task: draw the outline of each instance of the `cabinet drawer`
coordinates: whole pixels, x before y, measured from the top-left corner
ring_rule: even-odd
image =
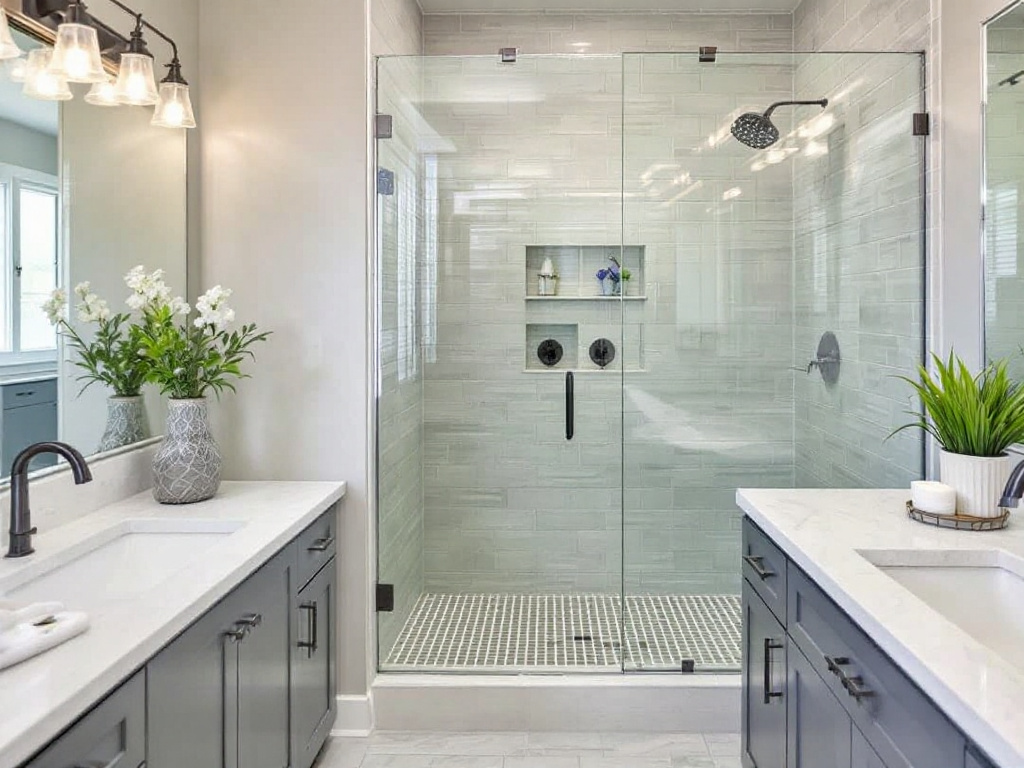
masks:
[[[777,546],[759,529],[748,518],[744,518],[742,536],[743,556],[742,567],[743,575],[765,602],[768,607],[782,623],[786,624],[787,598],[787,558]]]
[[[103,766],[107,768],[138,768],[146,758],[146,705],[145,672],[138,672],[74,725],[24,768],[76,768],[80,766]]]
[[[871,640],[798,568],[791,566],[788,576],[789,634],[833,693],[839,699],[884,765],[890,768],[956,768],[963,765],[964,743],[962,737],[937,708]]]
[[[334,506],[300,534],[296,541],[297,553],[297,563],[296,582],[300,587],[306,584],[336,553],[336,518],[337,506]]]
[[[0,389],[2,393],[2,408],[5,410],[43,403],[57,402],[57,383],[55,379],[24,383],[3,385]]]

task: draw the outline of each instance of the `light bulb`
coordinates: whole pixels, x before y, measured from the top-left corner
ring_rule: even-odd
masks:
[[[66,77],[69,82],[95,83],[104,81],[107,76],[104,70],[99,46],[97,30],[89,24],[66,22],[59,25],[50,66],[51,70]]]
[[[0,60],[15,59],[21,56],[23,52],[15,42],[12,35],[4,9],[0,5]]]
[[[107,107],[119,106],[120,104],[114,79],[108,77],[105,82],[93,84],[93,86],[85,97],[86,102],[93,105]]]
[[[53,51],[48,48],[36,48],[29,52],[23,92],[28,97],[44,100],[68,100],[73,98],[66,79],[60,74],[49,70]]]
[[[140,106],[148,106],[156,104],[159,99],[153,69],[153,60],[151,56],[135,53],[124,53],[121,57],[120,68],[116,87],[119,100],[121,104]]]
[[[160,84],[160,101],[154,113],[152,124],[158,126],[172,128],[195,128],[196,124],[187,84],[165,81]]]
[[[18,83],[24,83],[27,71],[27,62],[26,58],[11,59],[6,62],[7,70],[7,75],[11,82]]]

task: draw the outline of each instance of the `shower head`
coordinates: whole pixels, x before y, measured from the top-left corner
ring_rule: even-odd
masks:
[[[779,140],[780,136],[779,129],[771,122],[771,115],[779,106],[804,105],[812,105],[824,108],[828,106],[828,99],[823,99],[816,101],[787,101],[774,103],[762,114],[752,112],[743,114],[732,124],[731,131],[734,137],[746,146],[760,150],[771,146]]]

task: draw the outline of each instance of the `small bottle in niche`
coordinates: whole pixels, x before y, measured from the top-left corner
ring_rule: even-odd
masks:
[[[553,296],[557,295],[557,286],[558,276],[554,269],[553,264],[550,258],[545,258],[538,276],[538,294],[541,296]]]

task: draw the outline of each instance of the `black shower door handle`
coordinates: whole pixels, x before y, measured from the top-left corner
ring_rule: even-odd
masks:
[[[574,435],[574,374],[570,371],[566,373],[565,386],[565,390],[566,440],[572,440]]]

